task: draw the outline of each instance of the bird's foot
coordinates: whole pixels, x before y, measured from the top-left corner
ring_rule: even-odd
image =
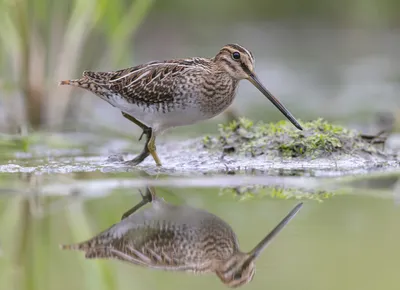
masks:
[[[160,160],[158,156],[156,151],[154,150],[155,151],[150,151],[150,155],[151,154],[153,158],[156,163],[157,166],[161,167],[162,165]]]
[[[155,138],[154,134],[151,131],[151,136],[148,141],[146,145],[149,153],[151,154],[153,158],[157,165],[158,166],[162,166],[161,162],[156,151]]]
[[[126,218],[135,212],[148,203],[152,201],[152,197],[147,195],[148,194],[144,195],[143,194],[141,190],[139,190],[140,195],[141,193],[142,199],[142,200],[137,204],[133,207],[127,211],[122,215],[121,220],[122,220]],[[147,194],[147,191],[146,192]]]
[[[144,128],[138,140],[141,141],[144,135],[146,135],[149,140],[150,137],[148,136],[151,136],[152,130],[151,128],[147,127],[145,128]]]
[[[126,161],[122,162],[126,165],[135,166],[143,162],[150,154],[148,150],[144,149],[141,153],[131,160]]]
[[[109,156],[108,155],[106,162],[111,163],[117,163],[124,162],[124,158],[122,154],[113,154]]]
[[[146,191],[143,195],[143,193],[140,189],[139,191],[141,195],[143,200],[149,202],[154,202],[152,201],[157,200],[157,195],[156,197],[155,189],[152,187],[147,186],[146,189]]]
[[[149,203],[157,199],[154,188],[146,187],[146,191],[144,195],[141,190],[139,190],[140,196],[141,194],[142,199],[139,203],[127,211],[122,215],[121,220],[125,219],[126,218],[135,212],[148,203]]]

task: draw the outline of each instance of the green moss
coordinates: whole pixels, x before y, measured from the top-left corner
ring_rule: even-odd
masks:
[[[32,142],[34,142],[38,140],[28,135],[6,135],[2,134],[4,135],[0,135],[0,148],[2,152],[7,151],[13,151],[28,152],[31,146]]]
[[[286,199],[311,200],[319,202],[329,199],[336,195],[336,192],[332,191],[319,190],[315,190],[296,188],[287,188],[275,186],[276,187],[262,186],[241,186],[243,187],[227,188],[223,188],[220,195],[232,195],[237,198],[241,201],[252,199],[256,197],[263,197],[268,196],[275,199]]]
[[[254,123],[250,120],[242,118],[237,121],[233,121],[227,124],[223,124],[219,126],[219,137],[206,137],[203,142],[204,146],[209,149],[220,150],[227,154],[243,154],[252,156],[267,155],[272,156],[295,157],[306,157],[315,158],[330,155],[333,153],[345,153],[350,154],[357,151],[370,152],[376,152],[376,148],[366,141],[361,138],[359,133],[334,124],[329,123],[323,119],[319,119],[311,122],[300,122],[304,130],[299,130],[287,121],[281,121],[277,123],[264,123],[262,122]]]
[[[80,143],[78,138],[74,139],[66,135],[58,134],[51,134],[44,132],[34,132],[27,134],[0,134],[0,157],[10,158],[15,156],[15,153],[22,152],[34,154],[38,152],[43,152],[47,150],[54,149],[78,149],[85,150],[89,146],[85,143]]]

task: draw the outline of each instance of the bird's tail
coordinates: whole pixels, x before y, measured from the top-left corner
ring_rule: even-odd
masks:
[[[67,245],[60,245],[60,249],[64,250],[68,250],[83,251],[85,254],[85,258],[89,259],[102,258],[111,258],[112,256],[110,249],[107,245],[103,245],[96,243],[91,240],[92,241],[88,241],[80,243]]]
[[[60,245],[60,249],[65,250],[74,250],[83,251],[87,251],[91,248],[91,244],[88,242],[81,242],[83,243],[71,244],[67,244],[69,245],[64,244]]]
[[[90,239],[79,243],[66,245],[68,244],[66,244],[60,245],[60,248],[64,250],[74,250],[85,251],[85,252],[100,245],[101,245],[106,242],[106,241],[102,234],[100,234]],[[104,235],[107,236],[107,235],[108,234]]]
[[[60,245],[60,248],[64,250],[75,250],[84,251],[86,252],[92,249],[99,247],[103,247],[107,245],[111,242],[113,238],[112,234],[109,230],[105,230],[99,234],[94,237],[90,239],[79,243],[66,245]]]
[[[84,77],[80,79],[70,80],[64,80],[59,82],[59,85],[67,85],[84,88],[88,88],[89,84],[89,80],[85,77]]]

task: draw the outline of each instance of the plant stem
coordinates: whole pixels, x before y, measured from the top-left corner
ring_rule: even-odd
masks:
[[[31,262],[27,258],[28,253],[29,241],[31,228],[30,215],[30,211],[29,200],[26,198],[21,201],[20,225],[19,227],[20,233],[17,239],[17,245],[15,254],[14,265],[15,272],[14,281],[14,290],[22,290],[33,289],[32,281],[32,277],[28,277],[29,271],[29,267],[28,263]]]
[[[28,1],[20,0],[16,2],[16,16],[17,28],[19,32],[21,57],[20,61],[20,78],[19,80],[25,102],[25,112],[28,123],[35,129],[37,129],[41,126],[42,106],[42,98],[41,93],[32,89],[30,81],[31,64],[30,53],[30,35],[28,11]]]

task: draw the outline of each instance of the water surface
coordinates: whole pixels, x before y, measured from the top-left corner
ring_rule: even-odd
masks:
[[[190,177],[173,180],[162,175],[158,180],[157,193],[170,203],[185,204],[204,209],[219,216],[231,225],[238,237],[241,249],[245,251],[250,250],[300,199],[304,201],[303,209],[282,232],[258,260],[255,278],[246,288],[255,289],[398,289],[399,282],[400,256],[398,249],[400,242],[400,211],[395,198],[397,179],[395,174],[390,178],[378,178],[371,182],[378,185],[373,188],[365,180],[349,183],[334,194],[320,200],[310,199],[303,190],[287,199],[269,193],[237,196],[230,190],[203,181],[203,186],[190,186]],[[0,225],[1,229],[0,244],[2,252],[0,259],[0,277],[3,289],[161,289],[226,289],[215,275],[198,276],[190,274],[147,269],[112,260],[85,260],[81,252],[60,251],[59,244],[79,242],[89,238],[119,221],[121,214],[140,200],[137,186],[143,189],[143,174],[133,173],[80,173],[57,175],[4,174],[0,180]],[[220,176],[221,185],[225,186],[224,176]]]

